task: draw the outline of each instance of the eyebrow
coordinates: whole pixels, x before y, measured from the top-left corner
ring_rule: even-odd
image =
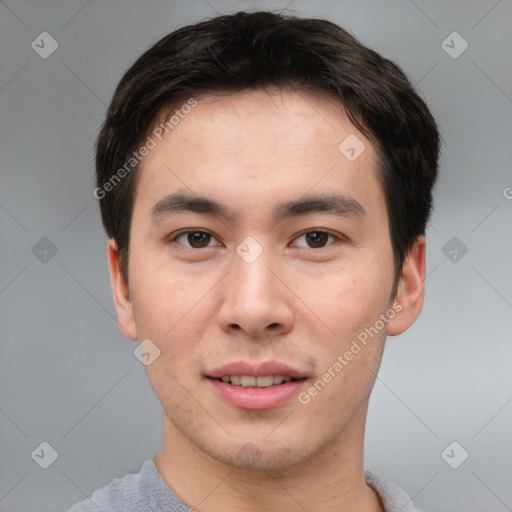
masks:
[[[363,207],[355,198],[341,194],[330,194],[326,195],[310,195],[276,205],[273,209],[273,217],[276,222],[287,218],[316,213],[327,213],[346,218],[347,217],[362,218],[367,215]],[[216,216],[231,222],[235,221],[237,217],[227,206],[209,198],[178,192],[166,196],[157,202],[151,210],[151,217],[154,222],[158,222],[162,218],[177,213],[190,212]]]

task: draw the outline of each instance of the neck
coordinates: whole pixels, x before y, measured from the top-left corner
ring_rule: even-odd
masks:
[[[341,435],[307,460],[285,470],[275,471],[240,469],[219,462],[197,448],[176,428],[164,414],[163,447],[154,462],[164,481],[184,503],[200,512],[231,512],[243,510],[250,512],[270,512],[314,510],[318,512],[325,512],[339,509],[345,512],[364,510],[368,512],[381,512],[383,508],[377,495],[365,482],[363,464],[364,427],[366,418],[367,403],[341,433]]]

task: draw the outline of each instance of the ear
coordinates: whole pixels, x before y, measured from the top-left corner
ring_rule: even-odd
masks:
[[[400,334],[407,330],[414,322],[418,317],[422,309],[424,296],[424,284],[426,268],[426,242],[424,236],[420,236],[416,240],[413,246],[405,258],[395,300],[401,306],[401,310],[397,307],[397,313],[394,318],[389,321],[387,330],[387,334],[391,336]]]
[[[124,336],[131,339],[138,339],[137,331],[133,311],[133,305],[130,297],[128,285],[126,283],[120,269],[118,249],[114,239],[110,238],[107,245],[108,260],[110,277],[113,294],[115,308],[118,316],[119,327]]]

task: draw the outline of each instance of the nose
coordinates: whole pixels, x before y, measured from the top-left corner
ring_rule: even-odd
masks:
[[[270,262],[265,252],[254,261],[249,263],[237,256],[233,267],[226,277],[223,290],[223,300],[218,317],[221,328],[231,334],[242,332],[251,337],[257,338],[282,335],[292,330],[294,321],[294,314],[291,306],[293,298],[290,292],[276,276],[277,272],[269,266]]]

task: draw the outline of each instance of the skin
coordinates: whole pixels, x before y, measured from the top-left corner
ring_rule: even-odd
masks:
[[[387,335],[401,334],[418,318],[423,302],[425,270],[425,239],[419,237],[405,260],[395,298],[393,294],[393,259],[384,194],[376,175],[377,155],[370,141],[352,125],[342,107],[326,94],[304,91],[251,91],[215,97],[200,97],[197,106],[146,156],[138,172],[129,250],[129,285],[122,279],[115,240],[109,240],[108,253],[111,281],[121,330],[129,339],[150,339],[162,353],[146,369],[152,387],[163,408],[163,448],[154,461],[162,477],[184,503],[200,512],[309,510],[382,511],[377,495],[365,482],[363,472],[363,440],[369,396],[376,377],[386,337],[385,327],[305,406],[295,397],[275,409],[258,411],[236,408],[219,398],[204,375],[211,368],[235,360],[282,361],[309,374],[306,390],[350,347],[352,341],[398,301],[402,309],[387,324]],[[340,217],[320,211],[275,222],[271,209],[278,203],[313,194],[329,194],[335,192],[352,197],[362,205],[366,215]],[[229,208],[236,217],[230,220],[202,213],[182,212],[151,220],[151,208],[167,194],[179,191],[214,199]],[[352,163],[338,149],[339,143],[353,133],[366,145],[362,154]],[[236,246],[251,235],[264,250],[255,261],[249,264],[236,253]],[[176,232],[185,229],[207,232],[207,248],[192,248],[186,235],[171,241]],[[240,459],[239,452],[250,441],[260,457],[251,465]],[[314,247],[307,233],[323,229],[337,235]]]

